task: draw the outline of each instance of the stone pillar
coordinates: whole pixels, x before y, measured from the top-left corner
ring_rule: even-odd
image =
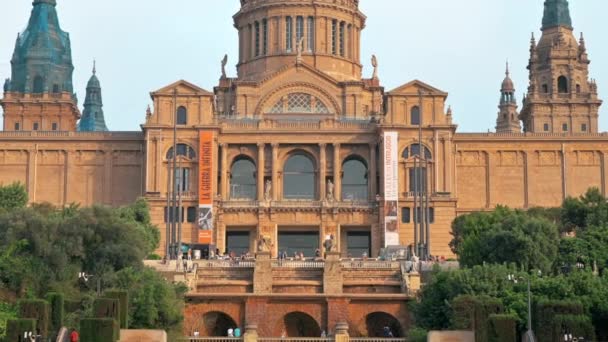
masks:
[[[334,196],[337,201],[341,201],[341,167],[340,148],[340,144],[335,142],[334,147],[334,159],[333,163],[334,173]]]
[[[370,201],[375,201],[376,196],[377,192],[377,186],[376,182],[377,178],[377,172],[376,149],[376,144],[374,143],[369,144],[370,155],[368,171],[368,184],[369,192],[368,196]]]
[[[257,252],[254,270],[253,283],[253,290],[254,294],[272,294],[272,266],[271,255],[269,251]]]
[[[257,193],[258,201],[264,201],[265,184],[264,183],[265,161],[265,143],[258,143],[258,150],[257,173]]]
[[[345,322],[341,322],[337,324],[336,323],[335,342],[349,342],[349,336],[348,332],[349,328],[348,324]]]
[[[408,280],[408,292],[413,295],[417,293],[420,290],[421,286],[421,280],[420,273],[416,272],[412,272],[407,274]]]
[[[220,192],[222,200],[227,200],[229,192],[228,191],[229,187],[228,180],[228,169],[227,171],[228,165],[228,145],[224,143],[220,145],[221,149],[221,190]]]
[[[343,290],[343,281],[341,265],[340,258],[340,251],[331,251],[326,253],[326,256],[323,277],[323,286],[324,294],[341,294]]]
[[[320,150],[320,157],[319,176],[319,192],[320,200],[322,201],[326,199],[326,168],[327,170],[326,163],[326,144],[322,143],[323,144],[319,144]]]
[[[278,190],[277,192],[278,184],[278,154],[279,144],[277,143],[273,143],[272,146],[272,198],[274,201],[278,200]]]
[[[349,312],[348,308],[349,308],[350,299],[342,297],[328,297],[327,300],[327,330],[328,334],[337,333],[339,324],[348,321]],[[348,328],[345,330],[348,331]]]
[[[245,326],[245,330],[243,336],[243,342],[257,342],[258,338],[257,328],[257,324],[248,324]]]
[[[36,144],[35,149],[28,150],[27,169],[27,176],[26,180],[27,182],[27,186],[28,198],[30,203],[34,203],[36,200],[36,183],[37,163],[37,159],[38,149]]]

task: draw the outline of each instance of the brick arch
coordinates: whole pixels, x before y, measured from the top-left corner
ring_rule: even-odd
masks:
[[[406,301],[375,302],[351,301],[349,308],[349,315],[348,319],[349,325],[349,332],[351,337],[371,337],[367,328],[367,317],[375,313],[380,313],[393,318],[397,321],[401,329],[401,336],[407,335],[407,332],[410,326],[410,314],[408,310]],[[381,320],[378,324],[382,324]]]
[[[403,327],[397,318],[391,314],[381,311],[377,311],[367,314],[365,318],[364,326],[367,331],[367,337],[385,337],[385,330],[388,329],[394,337],[405,337],[405,332]]]
[[[331,114],[337,115],[341,112],[339,103],[332,95],[321,87],[312,83],[300,82],[293,82],[291,83],[287,83],[275,88],[267,93],[259,102],[254,112],[256,116],[260,116],[264,114],[266,109],[275,105],[282,97],[291,93],[306,93],[315,96],[323,102],[330,110]]]
[[[321,334],[321,325],[318,320],[308,313],[301,311],[293,311],[284,315],[276,324],[274,331],[279,333],[275,336],[281,336],[285,333],[285,337],[319,337]]]

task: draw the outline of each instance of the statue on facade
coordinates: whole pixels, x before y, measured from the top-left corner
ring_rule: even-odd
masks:
[[[374,69],[373,68],[373,72],[372,79],[378,79],[378,64],[377,57],[374,55],[372,55],[372,59],[371,62]]]
[[[5,80],[3,89],[5,93],[9,91],[10,91],[11,84],[11,80],[10,78],[6,78]]]
[[[225,79],[227,77],[226,74],[226,68],[225,70],[228,60],[228,56],[226,53],[225,55],[221,62],[221,65],[222,79]]]
[[[333,201],[335,197],[334,196],[334,183],[330,180],[328,180],[327,183],[327,199],[331,201]]]
[[[331,235],[327,235],[325,240],[323,244],[326,253],[331,252],[334,246],[334,237],[332,233]]]
[[[272,188],[272,183],[270,180],[266,180],[265,185],[264,199],[269,202],[272,198],[271,192]]]
[[[272,246],[271,239],[262,235],[260,235],[257,241],[257,251],[260,252],[270,252]]]
[[[299,65],[302,61],[302,57],[303,47],[304,37],[301,37],[297,43],[296,49],[297,53],[297,62]]]

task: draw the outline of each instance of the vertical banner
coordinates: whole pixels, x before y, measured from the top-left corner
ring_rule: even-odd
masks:
[[[385,246],[396,246],[400,244],[399,240],[398,223],[398,193],[399,189],[398,184],[398,132],[384,132],[383,141],[384,197],[384,214],[385,236]]]
[[[214,227],[213,196],[213,171],[214,153],[213,144],[214,132],[200,131],[199,136],[199,198],[199,208],[198,223],[199,227],[198,236],[198,243],[203,244],[211,244]]]

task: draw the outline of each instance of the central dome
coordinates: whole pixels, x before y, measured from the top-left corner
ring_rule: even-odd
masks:
[[[282,68],[296,63],[296,57],[300,54],[300,61],[340,81],[361,80],[360,47],[361,30],[365,27],[366,18],[358,9],[359,0],[241,0],[241,9],[234,16],[234,24],[239,32],[239,54],[238,73],[239,79],[257,81]]]

